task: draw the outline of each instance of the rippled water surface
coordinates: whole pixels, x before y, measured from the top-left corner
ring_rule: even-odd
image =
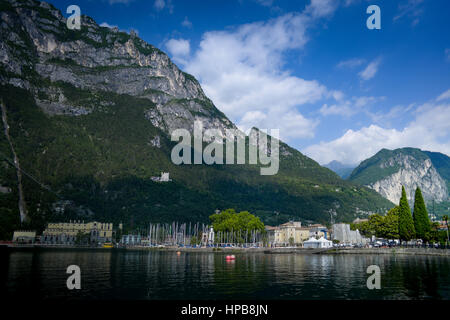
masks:
[[[0,290],[10,298],[105,299],[322,299],[450,299],[450,258],[432,256],[380,255],[321,255],[299,254],[273,254],[255,253],[237,254],[235,262],[226,262],[224,253],[184,252],[179,256],[174,252],[115,250],[43,250],[32,252],[19,251],[1,254],[1,267]],[[73,264],[81,267],[81,290],[68,290],[66,286],[66,268]],[[378,265],[381,270],[381,290],[368,290],[366,284],[369,275],[365,271],[369,265]]]

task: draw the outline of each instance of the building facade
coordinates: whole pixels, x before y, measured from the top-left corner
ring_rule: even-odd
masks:
[[[90,222],[86,223],[79,221],[69,221],[71,222],[53,223],[49,223],[41,236],[41,242],[47,244],[70,244],[68,245],[77,244],[96,244],[108,242],[112,242],[113,238],[113,224],[111,223]]]
[[[324,226],[319,224],[308,225],[309,231],[309,235],[310,237],[314,237],[317,239],[322,237],[326,239],[328,239],[328,235],[329,235],[328,229]]]
[[[17,243],[28,244],[32,244],[35,242],[36,236],[36,231],[26,231],[21,230],[17,231],[14,231],[12,241]]]
[[[301,226],[301,222],[296,222],[292,221],[281,225],[277,227],[273,227],[267,226],[266,229],[268,237],[268,244],[271,246],[283,246],[298,245],[302,245],[304,241],[308,240],[310,232],[309,229]]]
[[[333,227],[333,240],[337,240],[341,243],[346,244],[365,244],[369,242],[369,239],[363,237],[359,232],[359,230],[351,230],[349,224],[340,223],[338,224],[334,224]]]

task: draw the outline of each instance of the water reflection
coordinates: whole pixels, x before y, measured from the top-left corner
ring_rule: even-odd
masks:
[[[449,257],[375,255],[327,255],[271,254],[254,253],[248,254],[236,254],[236,261],[227,261],[224,253],[183,252],[113,250],[44,250],[32,252],[15,252],[1,256],[1,267],[0,290],[8,296],[16,298],[105,299],[450,299]],[[80,265],[82,280],[82,290],[69,291],[66,287],[66,268],[72,264]],[[381,270],[381,290],[367,290],[366,281],[369,276],[366,272],[368,265],[378,265]]]

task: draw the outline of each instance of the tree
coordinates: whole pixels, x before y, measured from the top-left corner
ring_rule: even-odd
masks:
[[[372,227],[369,223],[369,221],[363,221],[365,222],[355,223],[357,224],[351,223],[350,226],[351,230],[356,231],[354,230],[359,230],[360,234],[366,237],[370,237],[374,235],[375,235],[375,233]]]
[[[81,232],[83,231],[78,231],[78,232],[75,237],[75,244],[80,245],[85,245],[89,243],[89,241],[90,235],[87,233]]]
[[[290,247],[294,246],[294,239],[295,238],[291,237],[289,239],[289,246],[292,246]]]
[[[399,207],[397,206],[388,211],[388,212],[383,218],[379,233],[381,237],[388,239],[398,239],[399,237],[399,225],[398,221],[399,219],[398,215],[399,211]]]
[[[399,206],[393,208],[384,216],[377,214],[371,215],[368,221],[359,223],[360,224],[354,224],[351,226],[352,230],[358,229],[363,236],[370,237],[374,235],[380,237],[390,239],[399,239],[398,224],[398,216]]]
[[[415,192],[415,196],[413,216],[414,225],[416,237],[423,240],[427,240],[427,235],[431,230],[429,217],[420,188],[417,188]]]
[[[215,232],[226,232],[237,231],[241,230],[241,232],[252,231],[264,231],[264,225],[259,218],[253,215],[247,211],[243,211],[238,213],[233,209],[228,209],[223,211],[219,214],[214,214],[210,216],[213,226]]]
[[[381,225],[382,218],[383,217],[378,214],[374,214],[369,217],[368,221],[361,222],[356,224],[350,224],[351,230],[359,230],[360,234],[365,236],[366,237],[371,237],[375,235],[378,236],[380,223]]]
[[[190,240],[190,245],[193,246],[200,244],[200,241],[196,236],[192,236]]]
[[[383,217],[379,214],[374,214],[369,217],[369,222],[370,228],[377,237],[382,237],[382,232],[381,230],[383,221]]]
[[[447,230],[447,242],[450,242],[449,238],[449,234],[448,219],[448,215],[444,215],[443,218],[444,222],[445,221],[447,229],[446,232]]]
[[[256,231],[263,232],[265,231],[264,225],[259,218],[253,215],[247,211],[242,211],[238,213],[233,209],[227,209],[218,214],[214,214],[209,217],[211,221],[215,232],[231,232],[231,237],[239,242],[243,243],[246,238]]]
[[[414,238],[415,236],[414,222],[413,221],[405,190],[402,185],[402,195],[400,199],[398,215],[399,235],[400,240],[404,241],[408,241]]]

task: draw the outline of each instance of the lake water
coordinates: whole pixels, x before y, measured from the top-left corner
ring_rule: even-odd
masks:
[[[235,262],[226,262],[224,253],[184,252],[178,256],[175,252],[159,251],[104,250],[57,250],[17,251],[1,254],[0,291],[9,298],[25,299],[29,298],[52,299],[137,299],[141,300],[190,299],[351,299],[450,299],[450,258],[433,256],[381,255],[323,255],[301,254],[272,254],[256,253],[236,254]],[[66,286],[66,267],[74,264],[81,268],[81,290],[68,290]],[[365,271],[369,265],[378,265],[381,270],[381,290],[367,290],[366,282],[369,275]]]

